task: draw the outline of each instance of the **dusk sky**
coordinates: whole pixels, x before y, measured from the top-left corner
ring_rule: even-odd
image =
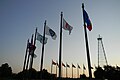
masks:
[[[83,63],[86,67],[86,74],[88,75],[87,61],[85,43],[83,24],[82,5],[83,2],[85,6],[85,9],[87,12],[91,20],[93,29],[90,31],[87,30],[90,50],[91,64],[93,67],[98,65],[97,61],[98,55],[97,57],[98,51],[98,43],[97,39],[99,34],[102,36],[108,62],[109,65],[116,66],[116,65],[120,66],[120,13],[120,0],[0,0],[0,65],[4,64],[2,63],[7,63],[11,66],[14,73],[18,73],[18,72],[22,71],[25,52],[27,39],[29,38],[30,39],[32,34],[35,32],[35,28],[37,27],[40,34],[43,34],[43,31],[44,21],[47,20],[47,25],[55,31],[57,35],[57,39],[53,40],[50,36],[45,35],[48,39],[48,41],[46,45],[45,44],[44,64],[43,68],[47,69],[49,73],[50,72],[51,66],[51,60],[58,61],[59,47],[59,43],[60,15],[61,11],[63,12],[63,16],[68,23],[73,27],[73,29],[70,35],[68,31],[63,30],[63,34],[62,53],[62,60],[65,64],[66,62],[71,66],[72,62],[76,67],[78,62],[81,68],[80,72],[82,75],[82,69]],[[35,68],[38,72],[40,69],[40,64],[42,44],[38,41],[36,43],[36,47],[35,54],[38,56],[34,59],[33,68]],[[71,68],[68,69],[69,73],[68,76],[71,77]],[[65,77],[65,68],[63,68],[63,77]],[[76,77],[76,69],[74,69],[74,77]],[[52,67],[54,67],[53,72],[54,74],[55,72],[55,66]]]

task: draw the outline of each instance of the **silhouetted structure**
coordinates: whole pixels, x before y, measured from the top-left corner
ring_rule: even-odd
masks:
[[[103,43],[102,38],[99,34],[99,38],[97,38],[98,42],[98,67],[102,65],[103,62],[103,66],[104,65],[108,65],[107,59],[104,46]],[[104,63],[105,60],[105,64]],[[104,59],[103,60],[103,58],[104,58]]]

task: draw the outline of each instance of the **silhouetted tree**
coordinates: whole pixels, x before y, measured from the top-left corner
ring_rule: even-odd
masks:
[[[42,77],[42,79],[49,80],[56,80],[57,76],[56,78],[56,74],[51,74],[45,69],[41,70],[43,71],[38,71],[37,74],[37,79],[41,79],[39,78]]]
[[[103,69],[100,67],[96,67],[96,71],[94,73],[95,78],[98,79],[104,79],[104,73],[105,73]]]
[[[79,78],[83,79],[87,79],[86,75],[84,74],[83,74],[79,76],[81,77]]]
[[[108,66],[104,66],[105,74],[105,78],[109,79],[110,80],[120,80],[120,71],[116,68],[112,66],[106,65]]]
[[[37,71],[36,70],[32,68],[32,69],[29,70],[29,74],[30,78],[35,79],[36,79]]]
[[[37,71],[36,70],[32,68],[33,69],[28,70],[24,70],[24,71],[18,73],[16,77],[16,78],[21,80],[21,79],[25,78],[23,79],[30,79],[28,78],[35,79],[36,79],[37,73]]]
[[[13,68],[9,67],[8,63],[4,63],[6,64],[2,64],[2,66],[0,68],[0,77],[11,77],[12,73],[12,69]]]
[[[106,67],[105,65],[103,69],[100,67],[96,68],[96,71],[94,73],[95,78],[98,79],[102,79],[115,80],[120,80],[120,67],[116,66],[116,67],[108,65],[106,65]]]

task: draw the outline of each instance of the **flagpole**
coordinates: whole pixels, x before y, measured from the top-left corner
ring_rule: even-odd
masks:
[[[77,79],[79,74],[78,67],[78,63],[77,65]]]
[[[61,16],[60,29],[60,41],[59,54],[59,78],[61,78],[61,60],[62,48],[62,22],[63,16],[63,12],[61,12]]]
[[[78,79],[79,77],[79,67],[78,69]]]
[[[58,62],[56,61],[57,62],[56,65],[56,78],[57,76],[57,68],[58,64],[57,66]]]
[[[72,65],[72,79],[73,77],[73,63]]]
[[[35,46],[36,42],[36,38],[37,32],[37,26],[35,32],[34,44]]]
[[[45,35],[45,31],[46,23],[46,19],[44,25],[44,26],[43,39],[42,49],[41,62],[40,70],[42,74],[43,62],[44,50],[44,45]],[[41,73],[41,77],[42,79],[42,75]]]
[[[28,49],[29,42],[29,38],[27,41],[27,45],[25,55],[24,63],[23,68],[23,72],[25,69],[26,62]]]
[[[51,63],[51,75],[52,73],[53,63],[52,65]]]
[[[84,13],[83,15],[84,27],[85,38],[86,44],[86,48],[87,56],[88,66],[89,74],[89,78],[92,79],[92,74],[91,67],[90,56],[89,51],[89,47],[87,35],[86,26],[84,18]],[[82,2],[82,9],[84,12],[84,4]]]
[[[83,75],[84,73],[84,63],[83,65]]]
[[[80,68],[79,71],[78,78],[80,78]]]
[[[30,57],[30,53],[29,51],[27,61],[26,69],[27,71],[28,67]]]
[[[30,53],[29,51],[28,55],[26,67],[26,71],[28,68],[28,66],[30,57]]]
[[[33,53],[31,55],[31,61],[30,68],[31,70],[33,65],[33,61],[34,53],[35,49],[33,49]],[[35,48],[36,40],[37,28],[36,28],[35,32],[34,43],[33,44]]]
[[[27,71],[28,67],[30,56],[30,51],[31,51],[29,47],[29,52],[27,62],[26,69]],[[33,35],[32,33],[31,42],[29,46],[30,47],[33,42]]]
[[[67,61],[66,63],[66,79],[67,77]]]

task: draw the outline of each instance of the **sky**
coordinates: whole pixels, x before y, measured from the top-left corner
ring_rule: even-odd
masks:
[[[78,63],[79,64],[81,68],[80,72],[82,75],[82,68],[83,64],[85,65],[87,70],[84,72],[88,75],[87,61],[85,43],[83,24],[82,5],[83,2],[85,6],[85,9],[87,12],[92,23],[92,31],[87,31],[89,43],[90,52],[91,64],[93,67],[98,65],[97,60],[98,56],[98,42],[97,40],[99,33],[102,37],[104,46],[108,62],[109,65],[116,66],[116,65],[120,66],[119,60],[120,52],[120,36],[119,38],[120,30],[119,24],[120,22],[120,8],[120,4],[119,6],[120,0],[67,0],[0,0],[0,53],[0,65],[4,64],[2,63],[7,63],[11,66],[14,73],[18,73],[18,72],[22,71],[27,39],[30,39],[32,34],[35,32],[35,28],[37,27],[40,34],[43,34],[43,28],[45,20],[47,20],[47,25],[56,32],[57,36],[57,40],[53,40],[50,36],[45,36],[48,37],[48,41],[46,45],[45,44],[44,63],[43,68],[47,69],[49,73],[50,71],[52,58],[55,62],[59,60],[59,45],[60,19],[60,15],[61,11],[63,12],[63,16],[68,23],[72,26],[73,26],[73,29],[70,35],[68,31],[63,30],[62,49],[62,60],[65,64],[66,62],[70,65],[73,63],[76,67]],[[40,69],[40,64],[42,45],[38,40],[36,43],[36,48],[35,53],[38,57],[34,59],[33,68],[35,68],[38,72]],[[68,69],[69,73],[68,76],[71,77],[71,68]],[[63,68],[63,77],[65,77],[65,68]],[[74,77],[76,77],[76,69],[74,69]],[[52,67],[54,67],[53,72],[54,74],[55,72],[55,66]]]

